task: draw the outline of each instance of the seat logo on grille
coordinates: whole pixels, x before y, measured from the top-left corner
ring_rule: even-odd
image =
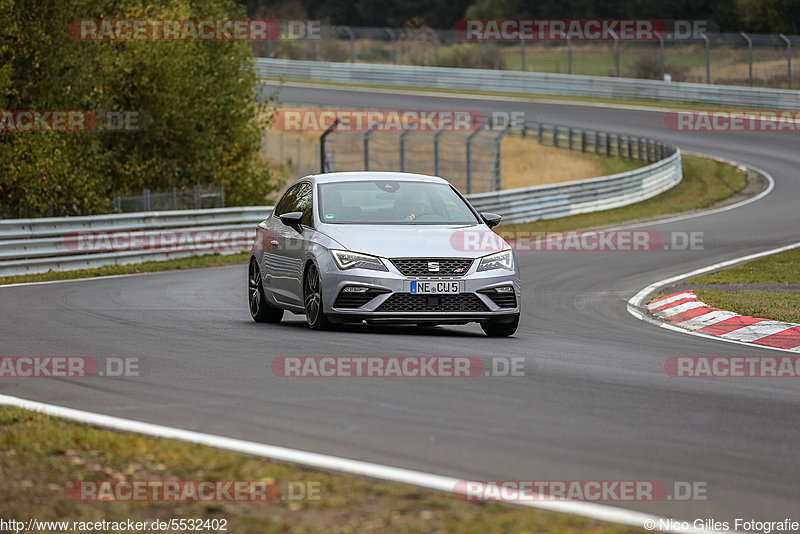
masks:
[[[439,272],[439,262],[428,262],[428,271],[431,272]]]

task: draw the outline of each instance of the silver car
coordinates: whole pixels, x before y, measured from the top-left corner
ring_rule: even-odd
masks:
[[[383,172],[347,172],[306,176],[288,188],[269,217],[258,225],[249,263],[248,294],[251,316],[258,322],[279,322],[286,311],[305,315],[311,329],[323,329],[343,322],[406,323],[425,325],[479,323],[488,336],[511,336],[519,324],[521,287],[516,260],[509,244],[489,229],[499,223],[501,216],[489,213],[479,214],[457,190],[443,178],[405,173]]]

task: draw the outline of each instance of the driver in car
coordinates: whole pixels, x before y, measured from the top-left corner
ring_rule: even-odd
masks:
[[[406,222],[414,221],[418,216],[425,212],[425,205],[423,201],[418,198],[413,198],[406,197],[402,199],[401,208],[401,213],[408,213],[403,220]]]

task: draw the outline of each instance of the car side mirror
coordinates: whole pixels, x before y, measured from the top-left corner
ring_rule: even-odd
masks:
[[[298,230],[301,228],[301,221],[303,216],[303,212],[289,212],[278,216],[282,223],[290,227],[294,228]]]
[[[502,216],[494,213],[486,212],[485,213],[481,213],[481,217],[489,228],[493,228],[499,224],[502,218]]]

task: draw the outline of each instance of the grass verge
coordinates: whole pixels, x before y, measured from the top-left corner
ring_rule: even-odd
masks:
[[[52,271],[45,273],[0,277],[0,285],[23,283],[52,281],[129,274],[156,272],[170,270],[178,270],[225,265],[245,262],[249,255],[248,251],[229,255],[211,255],[195,256],[164,261],[125,265],[116,265],[90,269],[56,272]]]
[[[685,284],[700,284],[721,283],[725,284],[736,283],[800,283],[800,248],[768,256],[710,274],[701,275],[688,280]]]
[[[617,224],[639,219],[678,214],[690,211],[707,208],[745,188],[747,184],[746,174],[728,164],[693,155],[682,155],[683,180],[677,186],[655,197],[638,203],[609,210],[561,218],[524,223],[503,225],[502,230],[551,231],[561,231]]]
[[[708,304],[720,308],[751,316],[795,323],[800,323],[800,292],[775,292],[746,289],[739,291],[721,291],[704,289],[694,291],[699,299]],[[800,283],[800,249],[795,249],[768,256],[713,273],[697,276],[685,282],[686,287],[696,284],[749,284],[772,283],[783,284]]]
[[[494,91],[485,91],[466,89],[455,89],[409,86],[389,86],[377,84],[368,84],[320,81],[303,79],[279,78],[262,78],[263,81],[301,83],[305,84],[338,86],[345,87],[421,92],[436,92],[444,94],[475,95],[507,97],[518,98],[533,101],[549,100],[570,103],[592,103],[622,106],[632,106],[656,108],[667,110],[698,110],[721,111],[730,110],[731,106],[726,105],[656,100],[647,98],[637,99],[608,98],[589,96],[573,96]],[[743,106],[736,106],[736,109],[762,109]]]
[[[52,521],[139,521],[168,520],[172,518],[227,519],[227,531],[239,534],[301,533],[454,532],[468,534],[518,532],[601,533],[627,533],[639,530],[578,517],[497,503],[476,504],[464,502],[450,495],[405,485],[316,471],[204,446],[99,429],[20,409],[0,406],[0,496],[0,517]],[[65,492],[71,480],[133,480],[272,481],[282,489],[288,484],[308,483],[320,496],[314,500],[279,500],[264,503],[158,502],[85,502],[74,500]]]
[[[734,291],[696,290],[695,293],[700,300],[712,306],[750,316],[794,323],[800,323],[800,293],[792,292],[771,292],[750,290]]]

